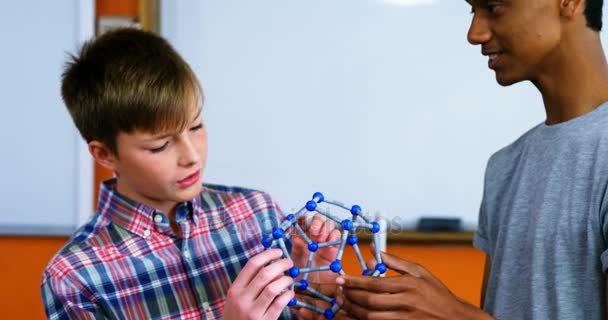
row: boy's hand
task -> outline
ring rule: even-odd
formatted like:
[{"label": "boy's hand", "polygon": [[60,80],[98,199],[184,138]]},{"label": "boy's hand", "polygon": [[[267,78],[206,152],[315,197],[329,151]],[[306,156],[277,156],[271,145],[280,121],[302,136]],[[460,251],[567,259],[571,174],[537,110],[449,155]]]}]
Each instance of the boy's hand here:
[{"label": "boy's hand", "polygon": [[445,285],[422,266],[399,258],[386,253],[381,253],[383,262],[391,269],[402,275],[395,277],[344,276],[337,279],[337,283],[343,286],[343,297],[338,298],[338,302],[344,310],[358,318],[367,319],[483,319],[494,319],[473,306],[461,300],[451,293]]},{"label": "boy's hand", "polygon": [[[306,226],[306,216],[301,217],[298,222],[301,227],[309,238],[313,241],[317,243],[336,241],[340,240],[341,233],[336,227],[334,222],[319,214],[315,214],[312,219],[307,229]],[[307,263],[309,254],[308,244],[298,233],[294,233],[293,236],[292,258],[295,265],[299,268],[305,268]],[[338,250],[338,246],[330,246],[332,247],[321,248],[314,254],[312,265],[316,267],[329,265],[335,260]],[[330,271],[324,271],[320,272],[314,272],[309,275],[309,281],[321,284],[335,283],[336,274]]]},{"label": "boy's hand", "polygon": [[226,305],[224,307],[223,319],[233,320],[234,319],[270,320],[277,319],[283,310],[294,296],[293,291],[288,288],[294,282],[291,277],[282,275],[294,264],[290,259],[281,259],[269,265],[268,264],[282,256],[282,251],[279,249],[270,249],[261,253],[250,259],[237,277],[227,293]]},{"label": "boy's hand", "polygon": [[[329,303],[314,296],[305,291],[295,295],[298,300],[309,304],[324,310],[331,307]],[[341,295],[341,289],[335,284],[322,284],[310,283],[309,285],[326,296],[335,297]],[[326,317],[322,314],[318,313],[306,308],[295,308],[298,310],[297,317],[301,320],[326,320]],[[335,315],[333,319],[338,320],[355,319],[341,308]]]}]

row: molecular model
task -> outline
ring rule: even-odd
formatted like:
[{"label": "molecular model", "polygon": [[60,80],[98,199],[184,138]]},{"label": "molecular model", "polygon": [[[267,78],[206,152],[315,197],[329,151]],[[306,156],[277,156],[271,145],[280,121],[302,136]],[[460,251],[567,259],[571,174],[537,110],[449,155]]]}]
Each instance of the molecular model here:
[{"label": "molecular model", "polygon": [[[295,280],[290,289],[305,290],[330,304],[331,307],[324,310],[316,306],[300,301],[294,298],[289,302],[288,306],[297,306],[309,309],[324,315],[326,319],[332,319],[340,307],[335,300],[310,287],[307,281],[310,273],[330,270],[341,275],[345,274],[342,268],[341,260],[346,244],[352,246],[363,270],[363,275],[379,276],[385,273],[387,268],[381,259],[378,243],[378,234],[381,228],[378,222],[372,221],[362,213],[361,207],[357,205],[350,206],[325,198],[322,193],[316,192],[307,204],[294,214],[289,214],[279,227],[275,227],[270,234],[263,236],[262,243],[266,249],[278,247],[282,249],[285,258],[291,259],[284,240],[291,228],[295,228],[298,233],[306,242],[310,251],[306,268],[291,267],[287,273]],[[297,223],[298,219],[310,212],[315,211],[334,221],[341,232],[341,239],[337,241],[318,243],[311,240]],[[366,229],[372,232],[375,258],[378,263],[373,271],[367,268],[358,246],[358,238],[356,234],[357,229]],[[336,258],[329,266],[312,266],[313,258],[318,249],[332,246],[339,246]],[[331,214],[328,209],[317,206],[323,202],[341,208],[350,212],[352,218],[342,220]],[[300,275],[304,275],[299,281],[295,279]]]}]

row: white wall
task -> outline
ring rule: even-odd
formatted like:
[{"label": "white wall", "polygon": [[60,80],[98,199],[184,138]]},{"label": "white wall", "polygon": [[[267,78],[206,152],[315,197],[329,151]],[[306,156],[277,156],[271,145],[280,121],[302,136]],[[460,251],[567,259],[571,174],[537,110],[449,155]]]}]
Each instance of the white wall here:
[{"label": "white wall", "polygon": [[482,193],[483,173],[489,156],[544,119],[541,97],[528,82],[505,88],[497,85],[480,48],[467,44],[466,34],[471,18],[469,5],[464,1],[445,0],[427,1],[429,5],[409,6],[394,5],[400,1],[345,0],[254,0],[162,1],[161,8],[161,31],[190,62],[202,81],[207,97],[204,114],[209,131],[210,155],[205,177],[209,182],[250,186],[271,192],[286,210],[299,209],[316,190],[343,202],[361,204],[366,212],[390,217],[407,227],[412,227],[420,216],[461,216],[467,229],[475,228]]},{"label": "white wall", "polygon": [[0,13],[0,37],[3,43],[0,53],[1,68],[0,79],[2,116],[0,122],[2,182],[0,186],[0,234],[68,234],[92,212],[92,194],[93,186],[92,163],[60,97],[60,75],[68,52],[75,52],[81,40],[92,36],[94,24],[94,0],[41,1],[10,1],[2,3]]}]

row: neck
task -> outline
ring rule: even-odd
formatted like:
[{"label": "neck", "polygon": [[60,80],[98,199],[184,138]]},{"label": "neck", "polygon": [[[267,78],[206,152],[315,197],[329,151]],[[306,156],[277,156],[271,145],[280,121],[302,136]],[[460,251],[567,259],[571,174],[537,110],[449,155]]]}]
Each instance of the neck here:
[{"label": "neck", "polygon": [[580,32],[574,37],[570,37],[570,41],[560,45],[552,55],[546,59],[552,63],[545,63],[548,67],[540,72],[540,76],[532,81],[542,94],[547,118],[545,123],[549,125],[567,121],[592,111],[608,99],[608,68],[599,37],[599,33],[589,30],[585,32]]},{"label": "neck", "polygon": [[116,191],[122,195],[132,200],[150,207],[155,209],[161,211],[167,215],[170,220],[174,221],[177,205],[177,203],[173,201],[162,201],[147,197],[138,193],[133,192],[131,188],[122,183],[120,178],[117,178]]}]

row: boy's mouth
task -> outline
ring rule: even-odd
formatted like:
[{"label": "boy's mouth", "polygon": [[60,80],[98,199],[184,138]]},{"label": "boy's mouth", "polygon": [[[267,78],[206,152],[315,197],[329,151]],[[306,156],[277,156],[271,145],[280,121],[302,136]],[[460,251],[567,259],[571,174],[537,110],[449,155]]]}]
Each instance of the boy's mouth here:
[{"label": "boy's mouth", "polygon": [[191,186],[199,181],[200,174],[200,170],[198,170],[195,172],[183,179],[178,181],[177,184],[181,187],[187,187]]}]

